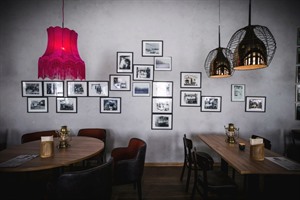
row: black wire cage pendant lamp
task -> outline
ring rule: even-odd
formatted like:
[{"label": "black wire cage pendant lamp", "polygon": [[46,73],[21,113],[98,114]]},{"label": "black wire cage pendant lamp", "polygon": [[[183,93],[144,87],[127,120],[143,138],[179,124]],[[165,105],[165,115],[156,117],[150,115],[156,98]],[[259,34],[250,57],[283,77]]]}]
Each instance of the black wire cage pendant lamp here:
[{"label": "black wire cage pendant lamp", "polygon": [[[218,48],[211,50],[208,55],[205,61],[204,67],[209,78],[226,78],[232,76],[233,72],[234,72],[232,62],[232,53],[230,49],[221,47],[220,34],[220,25],[219,23],[218,31],[219,44]],[[220,23],[220,0],[219,1],[219,21]]]},{"label": "black wire cage pendant lamp", "polygon": [[233,53],[233,66],[234,70],[251,70],[265,68],[269,66],[274,56],[276,49],[276,42],[272,34],[268,28],[263,26],[257,25],[251,25],[251,0],[249,0],[249,25],[235,32],[231,38],[227,46]]}]

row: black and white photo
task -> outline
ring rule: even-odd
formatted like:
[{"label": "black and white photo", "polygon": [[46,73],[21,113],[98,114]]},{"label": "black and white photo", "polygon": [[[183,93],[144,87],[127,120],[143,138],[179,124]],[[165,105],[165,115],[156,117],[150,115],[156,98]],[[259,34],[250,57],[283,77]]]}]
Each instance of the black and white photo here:
[{"label": "black and white photo", "polygon": [[132,73],[133,67],[133,52],[117,52],[117,73]]},{"label": "black and white photo", "polygon": [[171,130],[173,126],[172,120],[173,122],[173,118],[172,114],[152,114],[152,130]]},{"label": "black and white photo", "polygon": [[112,98],[106,97],[101,97],[100,100],[100,113],[121,113],[121,97],[110,97]]},{"label": "black and white photo", "polygon": [[246,96],[245,111],[248,112],[265,112],[266,110],[266,97],[260,96]]},{"label": "black and white photo", "polygon": [[153,65],[141,64],[136,64],[135,66],[134,64],[133,75],[133,80],[137,80],[152,81],[153,79],[154,71],[153,73],[154,68]]},{"label": "black and white photo", "polygon": [[155,97],[172,97],[173,95],[173,82],[171,81],[153,81],[152,86],[152,96]]},{"label": "black and white photo", "polygon": [[201,91],[186,90],[182,90],[181,92],[180,90],[180,106],[187,107],[200,107],[201,103]]},{"label": "black and white photo", "polygon": [[201,72],[181,72],[180,77],[181,77],[180,82],[181,88],[201,88],[201,84],[202,74]]},{"label": "black and white photo", "polygon": [[154,64],[155,68],[154,69],[158,71],[168,71],[172,70],[172,57],[168,56],[164,57],[155,57],[154,60]]},{"label": "black and white photo", "polygon": [[75,97],[80,96],[82,97],[87,96],[87,81],[67,81],[67,96],[72,97],[72,96]]},{"label": "black and white photo", "polygon": [[151,86],[150,82],[133,82],[132,87],[132,95],[135,97],[145,97],[150,96],[151,90]]},{"label": "black and white photo", "polygon": [[102,97],[109,96],[108,81],[88,81],[88,96],[91,97]]},{"label": "black and white photo", "polygon": [[152,56],[154,57],[163,56],[163,41],[161,40],[143,40],[142,43],[142,56],[147,57]]},{"label": "black and white photo", "polygon": [[201,99],[201,111],[204,112],[221,112],[222,98],[221,96],[202,96]]},{"label": "black and white photo", "polygon": [[46,97],[27,97],[27,112],[30,113],[47,113],[48,111],[48,98]]},{"label": "black and white photo", "polygon": [[171,98],[152,98],[152,113],[172,113],[173,103],[173,99]]},{"label": "black and white photo", "polygon": [[42,83],[41,81],[21,81],[22,89],[22,95],[23,97],[38,96],[43,96],[43,92]]},{"label": "black and white photo", "polygon": [[231,101],[234,102],[241,102],[245,101],[245,84],[232,84],[231,87]]},{"label": "black and white photo", "polygon": [[130,91],[131,87],[131,75],[111,75],[109,76],[110,86],[110,90],[113,91]]},{"label": "black and white photo", "polygon": [[62,81],[44,81],[43,86],[44,96],[64,96],[64,82]]},{"label": "black and white photo", "polygon": [[56,100],[56,112],[59,113],[77,113],[77,98],[75,97],[63,98],[65,97],[57,97]]}]

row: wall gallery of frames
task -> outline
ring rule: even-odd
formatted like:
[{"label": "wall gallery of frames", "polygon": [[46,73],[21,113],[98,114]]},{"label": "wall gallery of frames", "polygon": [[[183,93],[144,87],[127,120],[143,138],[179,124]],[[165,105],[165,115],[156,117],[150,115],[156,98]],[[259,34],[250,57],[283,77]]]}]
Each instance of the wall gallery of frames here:
[{"label": "wall gallery of frames", "polygon": [[[152,97],[152,105],[151,130],[172,130],[173,126],[173,81],[155,81],[154,76],[154,71],[172,71],[172,57],[163,55],[163,40],[142,40],[141,44],[142,48],[141,57],[153,57],[153,64],[134,64],[134,52],[116,52],[116,74],[109,74],[109,80],[96,80],[74,81],[53,80],[49,81],[27,80],[21,81],[22,97],[27,97],[27,113],[47,113],[49,108],[48,103],[48,98],[56,97],[56,113],[77,113],[77,98],[82,97],[98,97],[100,101],[99,113],[110,114],[121,114],[121,106],[122,104],[121,97],[110,97],[109,91],[131,91],[133,97]],[[201,112],[221,112],[222,104],[222,96],[202,96],[201,92],[202,72],[180,72],[180,107],[199,107]],[[266,112],[266,97],[262,96],[245,96],[246,84],[231,84],[231,102],[245,102],[245,112]],[[300,85],[297,85],[297,98],[300,102]],[[299,73],[300,66],[297,66],[298,74],[298,83],[300,83]],[[299,51],[300,53],[300,47],[298,47],[298,64],[300,64]],[[296,109],[300,108],[299,101]],[[298,38],[298,46],[300,42]],[[296,119],[300,119],[298,115]]]}]

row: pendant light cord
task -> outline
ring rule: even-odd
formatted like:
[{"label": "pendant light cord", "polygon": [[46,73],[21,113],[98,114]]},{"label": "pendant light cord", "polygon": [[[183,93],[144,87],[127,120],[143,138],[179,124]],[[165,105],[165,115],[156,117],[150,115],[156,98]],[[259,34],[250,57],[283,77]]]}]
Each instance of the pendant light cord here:
[{"label": "pendant light cord", "polygon": [[249,27],[251,24],[251,0],[249,0]]},{"label": "pendant light cord", "polygon": [[64,28],[64,0],[62,0],[62,28]]},{"label": "pendant light cord", "polygon": [[220,39],[220,0],[219,1],[219,23],[218,30],[219,28],[218,32],[219,31],[218,36],[219,38],[218,37],[219,41],[219,49],[221,47],[220,42],[221,44]]}]

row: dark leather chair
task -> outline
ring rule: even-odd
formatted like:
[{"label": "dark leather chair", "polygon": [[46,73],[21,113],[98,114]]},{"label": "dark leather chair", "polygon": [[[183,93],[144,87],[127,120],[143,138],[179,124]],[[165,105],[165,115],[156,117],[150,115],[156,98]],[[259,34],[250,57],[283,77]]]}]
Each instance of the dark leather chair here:
[{"label": "dark leather chair", "polygon": [[113,184],[115,185],[134,184],[134,188],[138,187],[137,188],[138,194],[138,200],[142,200],[142,179],[144,168],[145,159],[147,146],[146,142],[140,139],[136,138],[131,138],[127,147],[117,147],[112,150],[111,155],[114,159],[114,171]]},{"label": "dark leather chair", "polygon": [[53,137],[59,137],[58,132],[55,130],[49,130],[47,131],[42,131],[29,133],[23,134],[21,138],[21,142],[22,144],[25,143],[33,141],[40,140],[42,136],[52,136],[53,134]]},{"label": "dark leather chair", "polygon": [[90,159],[84,161],[84,164],[87,165],[90,163],[93,163],[94,160],[97,164],[102,164],[106,162],[106,129],[98,128],[83,128],[85,129],[80,129],[78,132],[78,136],[82,136],[93,137],[98,139],[104,142],[104,148],[102,152],[98,155],[97,156]]},{"label": "dark leather chair", "polygon": [[112,196],[112,188],[113,166],[113,158],[110,158],[109,161],[104,164],[93,167],[85,170],[69,172],[66,172],[60,175],[56,181],[49,182],[47,186],[47,190],[48,198],[46,199],[63,199],[61,200],[70,199],[89,199],[106,200],[110,200]]},{"label": "dark leather chair", "polygon": [[183,175],[184,177],[185,170],[187,170],[187,175],[186,186],[185,191],[188,192],[191,175],[192,171],[196,170],[195,169],[194,166],[193,155],[192,157],[193,146],[193,142],[192,140],[187,138],[185,133],[183,138],[184,150],[184,161],[182,170],[180,180],[181,182],[183,179]]},{"label": "dark leather chair", "polygon": [[[193,159],[195,160],[194,167],[195,167],[194,174],[194,182],[192,194],[192,199],[194,199],[196,191],[201,195],[204,200],[208,199],[211,193],[215,194],[220,199],[236,199],[238,194],[238,187],[234,180],[229,177],[227,173],[223,172],[224,171],[214,169],[214,161],[212,157],[208,154],[204,152],[197,152],[195,147],[193,153]],[[197,170],[201,170],[200,172]]]},{"label": "dark leather chair", "polygon": [[286,154],[286,156],[292,160],[293,160],[300,163],[300,130],[291,130],[290,134],[291,138],[291,143],[287,145]]}]

